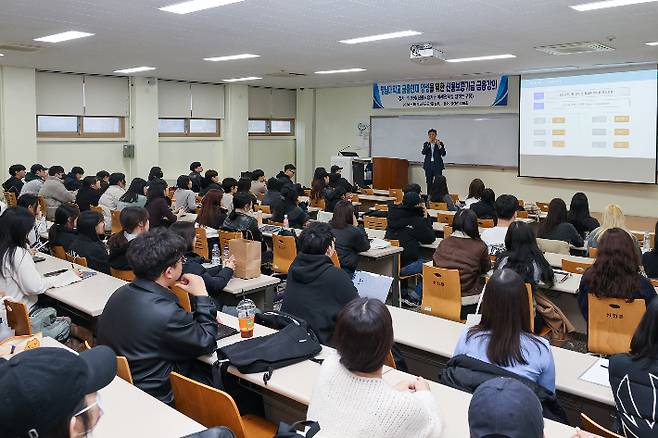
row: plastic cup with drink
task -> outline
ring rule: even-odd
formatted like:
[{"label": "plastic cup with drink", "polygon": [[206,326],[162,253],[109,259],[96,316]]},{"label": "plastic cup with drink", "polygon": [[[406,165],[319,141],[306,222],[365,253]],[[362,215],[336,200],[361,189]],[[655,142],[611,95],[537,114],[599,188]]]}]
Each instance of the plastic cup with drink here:
[{"label": "plastic cup with drink", "polygon": [[254,326],[254,320],[257,308],[255,304],[252,300],[248,299],[244,299],[238,303],[237,308],[237,312],[238,316],[240,333],[242,338],[250,338],[253,336]]}]

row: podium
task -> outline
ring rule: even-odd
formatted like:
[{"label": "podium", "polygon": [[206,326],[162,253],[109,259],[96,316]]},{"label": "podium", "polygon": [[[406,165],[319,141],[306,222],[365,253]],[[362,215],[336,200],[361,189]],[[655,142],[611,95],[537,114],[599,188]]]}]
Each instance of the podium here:
[{"label": "podium", "polygon": [[354,185],[364,186],[365,165],[370,162],[370,158],[364,158],[353,156],[331,156],[331,165],[337,165],[343,169],[341,176]]},{"label": "podium", "polygon": [[395,158],[383,157],[372,157],[373,167],[373,188],[387,190],[393,188],[403,188],[408,182],[408,160]]}]

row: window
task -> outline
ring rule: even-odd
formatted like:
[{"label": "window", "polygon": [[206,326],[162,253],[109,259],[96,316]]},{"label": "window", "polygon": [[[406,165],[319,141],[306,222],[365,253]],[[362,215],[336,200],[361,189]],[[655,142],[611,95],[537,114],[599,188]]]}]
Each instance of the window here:
[{"label": "window", "polygon": [[220,137],[220,119],[205,119],[161,118],[159,121],[159,133],[160,137]]},{"label": "window", "polygon": [[125,137],[125,121],[124,117],[95,117],[73,116],[53,116],[37,115],[37,133],[38,137],[103,138]]},{"label": "window", "polygon": [[248,130],[250,135],[280,136],[287,135],[294,135],[294,119],[250,119],[248,123]]}]

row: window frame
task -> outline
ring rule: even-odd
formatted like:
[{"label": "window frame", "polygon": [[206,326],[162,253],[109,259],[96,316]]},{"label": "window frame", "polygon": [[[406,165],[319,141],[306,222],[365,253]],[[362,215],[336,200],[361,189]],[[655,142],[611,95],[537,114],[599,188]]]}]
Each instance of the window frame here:
[{"label": "window frame", "polygon": [[[256,137],[264,136],[267,137],[278,137],[295,136],[295,126],[296,118],[251,118],[248,120],[261,120],[266,122],[266,132],[253,132],[248,133],[249,136]],[[290,122],[290,126],[291,128],[290,132],[273,133],[271,130],[272,128],[272,121],[285,121]]]},{"label": "window frame", "polygon": [[[221,137],[221,119],[217,118],[181,117],[159,117],[157,121],[164,120],[184,120],[184,132],[160,132],[158,128],[158,136],[166,138],[168,137],[181,138],[210,137],[213,138]],[[214,120],[216,123],[216,131],[212,132],[190,132],[191,120]]]},{"label": "window frame", "polygon": [[[35,119],[35,127],[37,138],[125,138],[126,134],[125,125],[126,127],[126,117],[118,116],[87,116],[65,115],[50,115],[38,114]],[[44,131],[39,131],[39,117],[77,117],[77,131],[62,132]],[[84,118],[111,118],[119,120],[119,132],[84,132]]]}]

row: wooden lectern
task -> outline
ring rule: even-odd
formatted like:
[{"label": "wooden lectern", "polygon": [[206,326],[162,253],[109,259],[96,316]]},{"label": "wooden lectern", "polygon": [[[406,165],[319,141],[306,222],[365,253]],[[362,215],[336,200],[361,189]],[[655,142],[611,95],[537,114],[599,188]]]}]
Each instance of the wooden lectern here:
[{"label": "wooden lectern", "polygon": [[395,158],[381,157],[372,157],[373,167],[373,189],[379,189],[402,188],[408,183],[408,160]]}]

